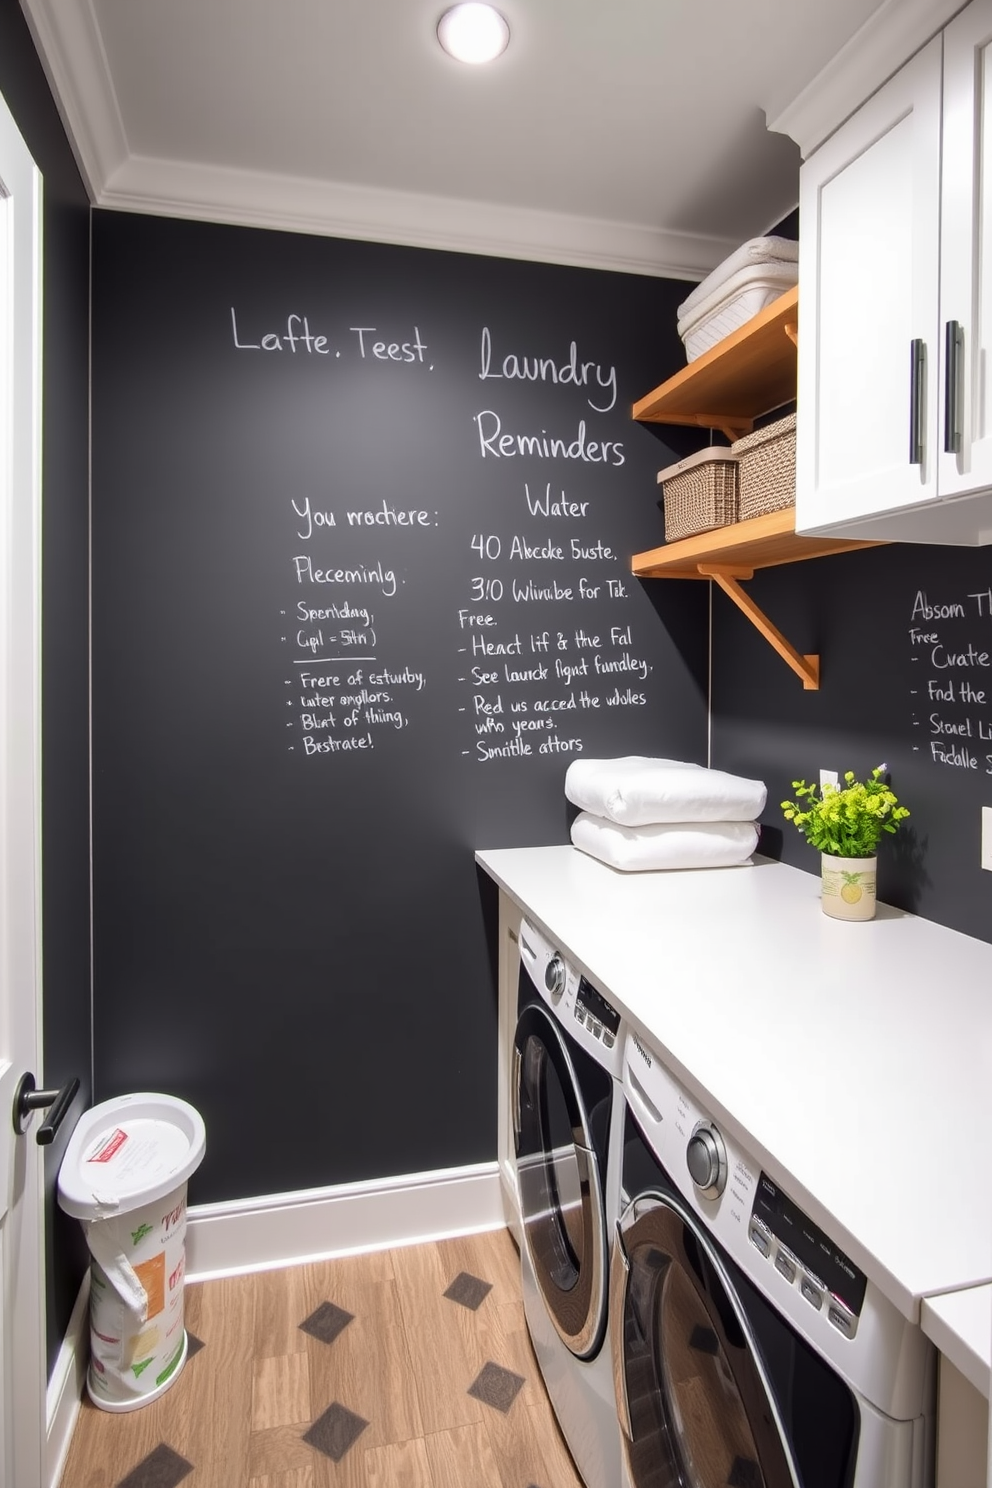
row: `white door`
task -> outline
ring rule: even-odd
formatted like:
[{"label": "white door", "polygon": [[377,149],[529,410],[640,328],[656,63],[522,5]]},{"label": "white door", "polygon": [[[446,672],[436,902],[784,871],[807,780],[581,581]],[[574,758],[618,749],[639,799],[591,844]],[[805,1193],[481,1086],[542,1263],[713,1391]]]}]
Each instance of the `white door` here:
[{"label": "white door", "polygon": [[941,333],[946,345],[949,332],[958,342],[954,375],[958,381],[957,408],[949,397],[947,372],[941,377],[939,480],[940,496],[952,496],[992,486],[992,316],[992,28],[992,0],[974,0],[946,29],[944,40],[943,151],[941,230]]},{"label": "white door", "polygon": [[[937,430],[941,44],[939,36],[914,58],[810,157],[801,169],[800,324],[798,376],[797,530],[852,531],[858,519],[937,498]],[[914,400],[919,421],[919,448],[910,452]],[[912,368],[914,343],[918,359],[915,401]]]},{"label": "white door", "polygon": [[14,1089],[22,1073],[40,1074],[41,1030],[40,757],[40,228],[41,178],[5,105],[0,98],[0,1283],[0,1481],[11,1488],[40,1488],[45,1430],[45,1398],[41,1152],[31,1131],[16,1138],[12,1120]]}]

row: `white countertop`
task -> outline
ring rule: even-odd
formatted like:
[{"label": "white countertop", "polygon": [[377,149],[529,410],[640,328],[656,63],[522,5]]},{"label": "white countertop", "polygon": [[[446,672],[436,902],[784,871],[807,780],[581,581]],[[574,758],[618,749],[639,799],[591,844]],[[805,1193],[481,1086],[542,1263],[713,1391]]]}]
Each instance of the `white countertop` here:
[{"label": "white countertop", "polygon": [[820,911],[818,877],[759,857],[752,867],[622,875],[569,846],[478,851],[477,862],[646,1037],[689,1090],[833,1237],[906,1316],[918,1321],[922,1297],[992,1281],[992,946],[882,904],[870,923],[837,922]]},{"label": "white countertop", "polygon": [[992,1353],[992,1286],[986,1285],[924,1299],[921,1309],[921,1323],[923,1330],[938,1348],[987,1400],[990,1396],[990,1357]]}]

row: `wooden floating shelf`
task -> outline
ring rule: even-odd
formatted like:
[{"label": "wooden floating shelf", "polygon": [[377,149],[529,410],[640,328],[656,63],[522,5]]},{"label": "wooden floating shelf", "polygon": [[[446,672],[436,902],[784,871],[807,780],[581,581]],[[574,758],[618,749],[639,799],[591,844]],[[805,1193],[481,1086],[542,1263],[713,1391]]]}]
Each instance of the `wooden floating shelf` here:
[{"label": "wooden floating shelf", "polygon": [[631,561],[631,572],[640,577],[694,578],[707,577],[699,572],[699,565],[740,566],[750,571],[858,549],[886,545],[876,541],[821,538],[795,533],[795,509],[790,507],[635,554]]},{"label": "wooden floating shelf", "polygon": [[755,570],[885,544],[880,542],[821,538],[795,533],[795,508],[788,508],[636,554],[630,562],[633,575],[643,578],[713,579],[802,680],[805,690],[819,689],[819,656],[801,654],[793,647],[741,587],[741,581],[752,578]]},{"label": "wooden floating shelf", "polygon": [[[798,290],[796,286],[633,406],[633,419],[648,422],[688,425],[719,430],[732,441],[752,431],[755,418],[796,398],[798,326]],[[840,540],[796,534],[794,508],[787,508],[636,554],[631,562],[631,573],[642,578],[709,579],[717,584],[801,679],[806,690],[819,689],[820,657],[798,653],[741,586],[758,569],[881,545],[874,541]]]},{"label": "wooden floating shelf", "polygon": [[732,440],[752,431],[755,417],[795,399],[797,370],[798,285],[672,377],[634,404],[632,412],[634,420],[718,429]]}]

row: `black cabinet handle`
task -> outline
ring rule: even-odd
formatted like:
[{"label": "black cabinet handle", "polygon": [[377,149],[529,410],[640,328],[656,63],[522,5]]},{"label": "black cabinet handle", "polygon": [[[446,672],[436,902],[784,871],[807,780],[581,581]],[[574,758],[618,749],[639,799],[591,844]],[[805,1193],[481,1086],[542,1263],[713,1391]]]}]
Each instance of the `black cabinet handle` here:
[{"label": "black cabinet handle", "polygon": [[924,456],[923,434],[924,424],[923,409],[926,353],[924,340],[915,337],[911,342],[911,393],[910,416],[910,445],[909,464],[922,465]]},{"label": "black cabinet handle", "polygon": [[51,1144],[80,1087],[79,1077],[71,1077],[59,1090],[37,1090],[33,1073],[25,1073],[18,1084],[14,1099],[12,1117],[15,1135],[23,1135],[27,1121],[34,1110],[48,1109],[48,1116],[37,1132],[36,1139],[39,1145]]},{"label": "black cabinet handle", "polygon": [[945,410],[944,449],[947,453],[957,454],[961,453],[963,438],[961,412],[961,378],[964,335],[962,324],[950,319],[945,326]]}]

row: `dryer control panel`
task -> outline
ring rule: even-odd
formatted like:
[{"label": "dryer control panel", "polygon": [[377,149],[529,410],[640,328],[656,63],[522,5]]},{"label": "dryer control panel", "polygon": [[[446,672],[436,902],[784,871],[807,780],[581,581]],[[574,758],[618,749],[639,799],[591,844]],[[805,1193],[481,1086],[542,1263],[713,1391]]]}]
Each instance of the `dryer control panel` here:
[{"label": "dryer control panel", "polygon": [[621,1021],[619,1014],[585,977],[579,977],[572,1016],[608,1048],[612,1049],[616,1043]]},{"label": "dryer control panel", "polygon": [[587,978],[571,965],[565,956],[525,919],[519,930],[521,976],[551,1010],[563,1028],[618,1079],[621,1073],[624,1044],[621,1015]]}]

